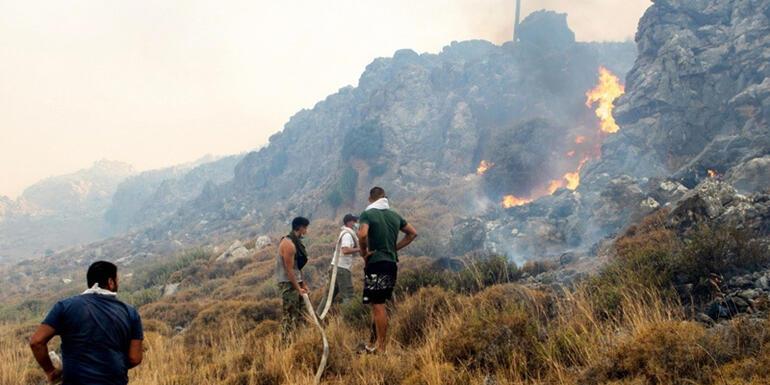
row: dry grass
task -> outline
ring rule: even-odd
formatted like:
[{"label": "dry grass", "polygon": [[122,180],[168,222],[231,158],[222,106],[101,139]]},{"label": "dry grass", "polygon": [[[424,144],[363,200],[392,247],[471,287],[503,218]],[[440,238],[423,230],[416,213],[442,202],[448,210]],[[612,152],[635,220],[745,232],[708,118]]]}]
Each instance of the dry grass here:
[{"label": "dry grass", "polygon": [[[622,297],[620,314],[611,318],[597,317],[588,293],[581,288],[557,296],[513,284],[492,286],[474,295],[457,295],[438,288],[424,289],[402,301],[394,312],[390,351],[382,356],[360,356],[355,353],[356,345],[368,337],[368,328],[346,322],[342,316],[333,317],[326,327],[331,343],[331,355],[324,379],[324,384],[417,384],[428,385],[451,384],[730,384],[759,385],[769,382],[770,321],[758,324],[737,320],[712,330],[684,320],[679,304],[665,302],[654,292],[626,292]],[[145,362],[129,374],[133,385],[205,385],[310,384],[320,356],[320,336],[310,327],[301,328],[289,344],[279,341],[277,321],[245,322],[241,311],[205,313],[209,333],[191,330],[176,336],[163,323],[147,321]],[[32,328],[6,325],[0,329],[0,385],[35,384],[43,381],[23,340]],[[239,303],[234,309],[252,309]]]},{"label": "dry grass", "polygon": [[[338,385],[458,385],[465,384],[530,385],[624,384],[629,385],[686,384],[721,385],[725,384],[756,385],[770,383],[770,320],[736,319],[710,329],[687,320],[682,304],[658,278],[681,260],[671,256],[709,254],[699,252],[685,255],[680,242],[661,226],[659,215],[632,229],[615,245],[618,258],[597,277],[569,290],[551,288],[533,289],[513,283],[524,273],[532,275],[553,268],[547,264],[532,264],[520,269],[500,258],[479,259],[458,273],[437,270],[434,258],[403,258],[398,299],[393,309],[389,352],[380,356],[356,355],[356,346],[369,338],[368,309],[355,300],[333,313],[326,327],[332,350],[322,383]],[[179,293],[141,307],[146,329],[145,362],[129,374],[133,385],[232,385],[311,384],[321,353],[321,339],[314,327],[301,327],[288,344],[280,340],[278,321],[280,305],[271,279],[274,249],[255,250],[253,258],[237,269],[201,259],[167,275],[171,281],[182,282]],[[33,361],[25,340],[35,325],[0,325],[0,385],[37,385],[44,379]],[[308,282],[317,288],[324,284],[329,258],[318,258],[308,264]],[[314,234],[321,240],[309,246],[315,255],[330,255],[327,242],[337,231],[329,224]],[[311,296],[316,304],[324,290],[315,290]],[[172,329],[183,325],[187,330],[178,334]],[[354,274],[361,275],[361,265],[355,265]]]}]

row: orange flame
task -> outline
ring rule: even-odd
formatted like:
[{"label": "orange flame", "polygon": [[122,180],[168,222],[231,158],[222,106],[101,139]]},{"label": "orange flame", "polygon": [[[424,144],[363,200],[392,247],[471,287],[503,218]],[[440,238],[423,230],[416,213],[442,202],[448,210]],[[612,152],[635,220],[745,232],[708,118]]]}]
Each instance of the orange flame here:
[{"label": "orange flame", "polygon": [[[615,100],[624,93],[624,87],[616,76],[604,67],[600,67],[598,84],[586,93],[586,105],[590,110],[596,103],[595,115],[599,118],[600,124],[599,128],[602,133],[609,134],[618,132],[619,128],[612,115]],[[525,205],[541,197],[554,194],[559,188],[566,188],[570,190],[576,190],[580,184],[580,172],[588,160],[600,157],[601,136],[599,136],[600,142],[594,143],[597,150],[590,154],[581,152],[582,157],[575,171],[566,173],[560,178],[551,180],[547,186],[534,189],[528,197],[519,197],[512,195],[503,196],[502,207],[507,208]],[[579,135],[574,138],[574,143],[579,145],[588,142],[588,137]],[[482,170],[485,160],[479,166],[478,173],[483,174],[492,164]],[[566,151],[566,156],[571,158],[578,153],[574,150]],[[709,170],[710,177],[718,175],[715,171]]]},{"label": "orange flame", "polygon": [[508,208],[525,205],[533,201],[533,199],[529,198],[520,198],[513,195],[507,195],[503,197],[502,205],[504,208]]},{"label": "orange flame", "polygon": [[614,101],[619,97],[624,94],[624,87],[616,76],[604,67],[599,67],[599,83],[591,90],[586,93],[586,106],[591,109],[594,104],[598,103],[595,113],[600,121],[600,128],[602,132],[611,134],[619,131],[619,127],[616,122],[612,114],[614,107]]},{"label": "orange flame", "polygon": [[476,171],[477,175],[484,175],[490,168],[494,166],[494,163],[485,160],[481,160],[478,167]]},{"label": "orange flame", "polygon": [[709,178],[714,178],[720,175],[719,174],[717,171],[716,171],[712,169],[709,169],[707,170]]}]

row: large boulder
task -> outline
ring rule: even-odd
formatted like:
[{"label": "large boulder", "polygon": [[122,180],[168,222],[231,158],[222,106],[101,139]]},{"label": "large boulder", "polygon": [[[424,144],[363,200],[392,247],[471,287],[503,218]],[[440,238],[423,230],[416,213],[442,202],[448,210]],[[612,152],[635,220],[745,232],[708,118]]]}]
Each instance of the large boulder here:
[{"label": "large boulder", "polygon": [[247,259],[251,257],[251,253],[240,241],[236,240],[226,251],[216,258],[216,261],[220,262],[233,263],[240,260]]}]

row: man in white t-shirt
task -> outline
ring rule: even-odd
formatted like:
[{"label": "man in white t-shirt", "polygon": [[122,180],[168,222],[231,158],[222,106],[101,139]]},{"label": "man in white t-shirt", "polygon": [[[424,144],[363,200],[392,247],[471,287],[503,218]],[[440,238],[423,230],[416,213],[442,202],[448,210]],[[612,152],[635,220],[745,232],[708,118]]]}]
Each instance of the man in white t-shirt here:
[{"label": "man in white t-shirt", "polygon": [[[356,232],[356,226],[358,221],[358,217],[352,214],[346,214],[343,219],[344,225],[338,238],[340,243],[337,265],[337,273],[332,301],[344,303],[353,298],[354,293],[351,270],[355,255],[359,252],[359,247]],[[324,295],[318,309],[319,314],[324,310],[328,296]],[[329,274],[331,282],[331,275],[333,271],[334,259],[332,257],[332,267]]]}]

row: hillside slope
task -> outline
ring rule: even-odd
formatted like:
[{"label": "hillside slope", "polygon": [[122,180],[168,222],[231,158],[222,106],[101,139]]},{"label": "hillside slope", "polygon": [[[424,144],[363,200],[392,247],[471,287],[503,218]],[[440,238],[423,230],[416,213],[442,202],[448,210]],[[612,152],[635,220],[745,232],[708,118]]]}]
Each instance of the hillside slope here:
[{"label": "hillside slope", "polygon": [[[505,194],[530,192],[545,180],[575,168],[579,159],[551,161],[554,153],[565,152],[573,137],[597,125],[593,112],[585,107],[585,92],[596,84],[598,70],[602,65],[619,74],[627,72],[634,57],[634,47],[627,43],[577,43],[566,22],[566,15],[543,11],[534,13],[521,23],[521,42],[499,46],[483,41],[454,42],[437,54],[418,54],[410,50],[400,50],[391,58],[378,58],[367,67],[356,87],[345,87],[310,109],[301,111],[290,119],[283,131],[272,136],[269,145],[248,155],[236,166],[234,182],[208,190],[191,204],[183,207],[175,218],[151,231],[155,235],[173,233],[205,238],[227,223],[241,223],[257,232],[271,231],[299,213],[314,218],[331,218],[345,211],[361,210],[366,192],[371,185],[382,184],[396,201],[452,202],[451,221],[437,228],[446,243],[454,218],[493,209]],[[518,156],[495,170],[513,176],[489,184],[474,175],[480,162],[495,154],[515,151]],[[501,141],[516,141],[520,147],[511,150],[500,146]]]}]

